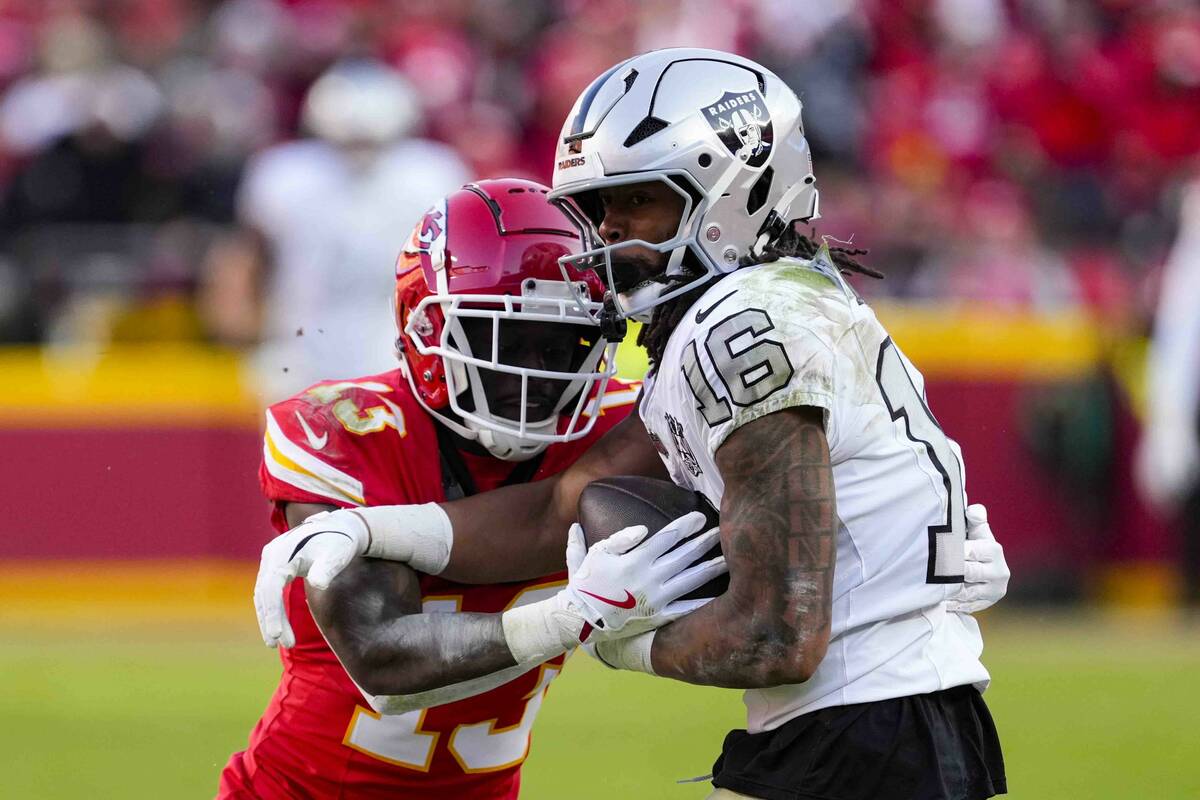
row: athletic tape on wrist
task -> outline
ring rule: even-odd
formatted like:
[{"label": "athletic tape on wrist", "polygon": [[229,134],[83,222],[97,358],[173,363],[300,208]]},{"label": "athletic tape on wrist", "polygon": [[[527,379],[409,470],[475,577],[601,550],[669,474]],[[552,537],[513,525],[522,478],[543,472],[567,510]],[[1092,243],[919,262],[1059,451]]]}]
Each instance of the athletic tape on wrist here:
[{"label": "athletic tape on wrist", "polygon": [[597,654],[604,662],[617,669],[642,672],[655,675],[651,661],[651,653],[653,640],[657,631],[652,630],[631,637],[601,642],[596,646]]},{"label": "athletic tape on wrist", "polygon": [[553,597],[539,602],[510,609],[502,614],[502,624],[506,642],[517,664],[522,665],[538,664],[563,653],[579,644],[579,636],[584,624],[584,618],[568,607],[561,592]]},{"label": "athletic tape on wrist", "polygon": [[389,560],[405,562],[418,571],[430,575],[439,575],[448,564],[453,543],[453,532],[449,517],[437,503],[428,504],[367,507],[353,509],[366,524],[368,535],[367,545],[364,555]]}]

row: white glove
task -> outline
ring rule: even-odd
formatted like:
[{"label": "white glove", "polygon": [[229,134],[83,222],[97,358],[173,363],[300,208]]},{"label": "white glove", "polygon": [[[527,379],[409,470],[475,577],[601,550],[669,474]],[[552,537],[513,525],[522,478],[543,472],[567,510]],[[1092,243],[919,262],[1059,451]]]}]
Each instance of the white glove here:
[{"label": "white glove", "polygon": [[645,526],[631,526],[594,545],[585,555],[582,528],[574,524],[568,532],[567,558],[569,585],[548,600],[508,610],[502,617],[506,640],[518,664],[540,663],[584,642],[631,636],[653,629],[704,604],[705,600],[677,600],[727,570],[722,556],[695,566],[688,566],[712,547],[720,532],[715,528],[667,553],[673,546],[700,530],[705,522],[704,515],[695,511],[670,523],[646,542],[648,531]]},{"label": "white glove", "polygon": [[385,506],[328,511],[315,514],[296,527],[276,537],[263,548],[254,593],[254,602],[261,633],[267,647],[294,646],[295,638],[286,616],[284,591],[293,578],[304,578],[317,589],[325,589],[353,558],[363,555],[409,563],[413,568],[428,574],[437,574],[447,563],[452,543],[452,533],[447,515],[436,503],[418,505]]},{"label": "white glove", "polygon": [[569,532],[568,563],[570,578],[566,590],[581,609],[590,626],[600,634],[596,639],[621,638],[654,629],[705,604],[709,598],[677,600],[727,570],[723,555],[690,568],[689,565],[715,545],[720,529],[714,528],[677,547],[679,543],[701,530],[707,521],[701,512],[692,512],[669,523],[648,541],[646,526],[630,526],[597,543],[581,558],[583,531],[576,523]]},{"label": "white glove", "polygon": [[973,614],[990,607],[1006,595],[1010,572],[1003,553],[1003,548],[993,535],[988,521],[986,508],[980,503],[966,507],[968,527],[965,548],[964,581],[956,593],[947,600],[947,609],[952,612]]},{"label": "white glove", "polygon": [[304,522],[270,541],[263,548],[254,591],[254,602],[261,633],[267,646],[293,647],[296,639],[285,614],[284,591],[294,578],[304,578],[317,588],[323,589],[357,556],[366,551],[368,535],[367,527],[362,518],[344,510],[333,512],[321,512],[307,518]]}]

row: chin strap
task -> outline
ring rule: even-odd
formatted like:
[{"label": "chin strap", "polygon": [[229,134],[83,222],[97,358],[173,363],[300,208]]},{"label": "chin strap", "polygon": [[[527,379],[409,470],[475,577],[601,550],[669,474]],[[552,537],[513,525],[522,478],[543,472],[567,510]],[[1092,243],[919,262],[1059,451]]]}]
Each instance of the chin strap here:
[{"label": "chin strap", "polygon": [[607,341],[619,343],[624,340],[628,330],[627,320],[619,314],[616,308],[612,293],[606,293],[599,319],[599,323],[601,334]]},{"label": "chin strap", "polygon": [[[449,429],[442,425],[435,423],[442,471],[442,482],[446,502],[474,495],[478,492],[475,483]],[[526,460],[518,463],[500,486],[508,486],[530,482],[543,462],[545,450]]]},{"label": "chin strap", "polygon": [[442,476],[442,483],[446,502],[476,494],[474,482],[455,444],[452,433],[449,429],[435,421],[434,426],[437,437]]}]

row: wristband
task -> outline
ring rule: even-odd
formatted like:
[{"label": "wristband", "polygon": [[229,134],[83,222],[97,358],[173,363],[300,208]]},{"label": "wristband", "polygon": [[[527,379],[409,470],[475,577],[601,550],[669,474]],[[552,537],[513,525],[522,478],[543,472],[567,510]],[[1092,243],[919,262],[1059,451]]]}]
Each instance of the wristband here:
[{"label": "wristband", "polygon": [[436,502],[417,505],[382,506],[355,508],[350,511],[361,518],[367,529],[367,545],[363,555],[388,560],[405,562],[417,571],[430,575],[439,575],[448,564],[453,543],[453,531],[448,515]]}]

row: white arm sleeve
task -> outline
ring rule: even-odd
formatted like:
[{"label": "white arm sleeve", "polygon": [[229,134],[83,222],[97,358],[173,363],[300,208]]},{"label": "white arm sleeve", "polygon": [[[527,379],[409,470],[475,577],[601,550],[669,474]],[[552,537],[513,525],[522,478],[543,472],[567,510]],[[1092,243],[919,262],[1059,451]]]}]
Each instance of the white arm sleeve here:
[{"label": "white arm sleeve", "polygon": [[478,678],[410,695],[375,696],[364,694],[373,709],[379,713],[389,715],[403,714],[409,711],[446,704],[487,692],[519,677],[530,670],[529,664],[513,666]]}]

